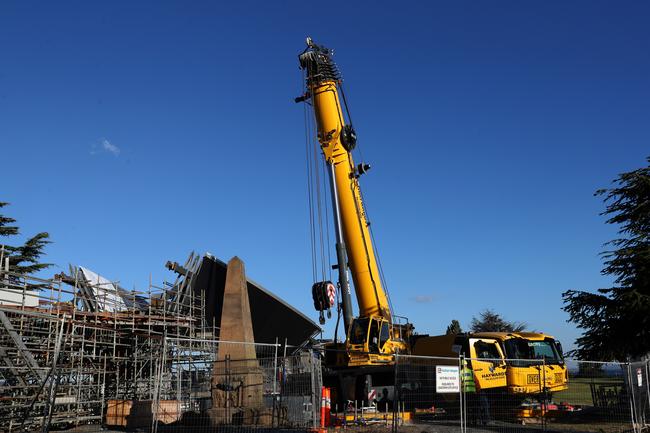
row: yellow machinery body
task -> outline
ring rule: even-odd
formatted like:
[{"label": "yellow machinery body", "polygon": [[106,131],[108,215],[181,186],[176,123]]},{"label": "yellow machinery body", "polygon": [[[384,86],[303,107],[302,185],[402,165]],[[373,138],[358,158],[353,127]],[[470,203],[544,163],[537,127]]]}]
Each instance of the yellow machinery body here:
[{"label": "yellow machinery body", "polygon": [[343,116],[336,83],[328,80],[313,87],[312,99],[318,127],[318,139],[327,163],[334,165],[334,173],[340,209],[341,223],[345,240],[350,267],[358,303],[360,317],[379,317],[390,318],[390,311],[388,301],[380,281],[378,268],[371,240],[366,217],[361,197],[358,180],[355,176],[355,168],[351,153],[343,147],[340,136],[344,126]]},{"label": "yellow machinery body", "polygon": [[461,354],[467,359],[473,371],[475,384],[478,390],[487,389],[500,389],[512,394],[522,395],[561,391],[568,388],[568,375],[559,344],[553,337],[546,334],[525,332],[483,332],[454,335],[426,336],[419,337],[413,347],[413,355],[455,357]]},{"label": "yellow machinery body", "polygon": [[309,56],[301,57],[301,63],[307,71],[307,95],[311,100],[317,127],[317,136],[326,164],[330,166],[338,208],[341,230],[347,256],[347,262],[352,278],[359,311],[358,315],[347,327],[345,344],[333,343],[329,345],[330,357],[339,366],[357,366],[391,364],[395,353],[408,352],[408,326],[399,326],[394,324],[387,295],[382,284],[358,180],[360,174],[354,163],[350,146],[345,143],[346,122],[339,97],[340,81],[332,71],[327,69],[331,67],[329,53],[321,47],[311,44]]}]

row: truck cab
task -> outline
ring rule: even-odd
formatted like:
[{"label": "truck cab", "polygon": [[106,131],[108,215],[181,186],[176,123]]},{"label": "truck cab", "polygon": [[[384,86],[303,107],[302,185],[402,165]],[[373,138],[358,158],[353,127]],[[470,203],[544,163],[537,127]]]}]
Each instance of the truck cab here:
[{"label": "truck cab", "polygon": [[500,389],[510,394],[518,395],[537,394],[543,392],[554,392],[566,389],[568,377],[560,343],[551,336],[539,333],[521,332],[517,333],[499,332],[483,332],[436,336],[421,336],[414,342],[413,355],[455,357],[461,355],[466,358],[473,372],[477,390]]},{"label": "truck cab", "polygon": [[500,337],[500,343],[504,350],[506,355],[508,382],[508,388],[510,393],[520,393],[557,392],[568,388],[568,373],[563,356],[561,344],[551,336],[539,333],[520,332],[518,333],[507,333]]}]

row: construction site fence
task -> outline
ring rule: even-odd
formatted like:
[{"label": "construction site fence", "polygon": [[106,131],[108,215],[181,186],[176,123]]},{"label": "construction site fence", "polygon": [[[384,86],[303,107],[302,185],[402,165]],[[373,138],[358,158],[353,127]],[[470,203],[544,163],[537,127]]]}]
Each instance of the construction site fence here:
[{"label": "construction site fence", "polygon": [[[300,350],[281,344],[258,344],[218,341],[200,341],[201,349],[210,348],[203,352],[188,347],[186,342],[179,342],[177,338],[164,338],[158,343],[157,356],[145,364],[126,359],[110,360],[104,356],[93,357],[81,350],[70,360],[63,360],[57,355],[51,356],[50,363],[38,361],[37,366],[22,365],[2,368],[0,384],[0,432],[42,432],[62,430],[148,432],[177,432],[250,431],[262,428],[307,431],[319,426],[322,382],[320,358],[309,350]],[[232,358],[229,353],[248,353],[250,359]],[[192,355],[177,356],[177,351],[194,350]],[[137,368],[140,372],[128,372]]]},{"label": "construction site fence", "polygon": [[[391,384],[370,383],[367,397],[359,401],[335,402],[322,386],[321,356],[317,351],[288,345],[281,338],[269,344],[222,341],[217,327],[204,317],[205,296],[182,292],[177,285],[126,292],[115,283],[100,281],[95,284],[78,278],[78,270],[48,281],[0,270],[0,432],[45,432],[54,430],[176,432],[286,430],[299,431],[378,424],[389,431],[492,432],[540,431],[549,432],[641,432],[647,430],[650,420],[649,361],[610,363],[570,360],[559,363],[544,359],[486,359],[426,357],[397,355]],[[469,380],[480,375],[484,381]]]},{"label": "construction site fence", "polygon": [[[394,389],[374,390],[390,399],[393,432],[433,431],[440,432],[600,432],[609,433],[650,431],[650,390],[648,381],[650,361],[617,363],[568,360],[558,363],[546,360],[498,359],[447,357],[397,356]],[[474,379],[482,375],[483,390]]]}]

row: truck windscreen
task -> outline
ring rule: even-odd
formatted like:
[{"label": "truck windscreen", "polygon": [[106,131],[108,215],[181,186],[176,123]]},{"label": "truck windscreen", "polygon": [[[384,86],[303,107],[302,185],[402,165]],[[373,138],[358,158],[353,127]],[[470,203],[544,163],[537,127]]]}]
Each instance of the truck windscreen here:
[{"label": "truck windscreen", "polygon": [[507,362],[514,366],[527,366],[532,364],[526,360],[534,361],[538,363],[554,364],[563,363],[561,356],[558,352],[552,339],[548,339],[540,341],[534,341],[517,338],[512,338],[504,342],[507,359],[519,360]]}]

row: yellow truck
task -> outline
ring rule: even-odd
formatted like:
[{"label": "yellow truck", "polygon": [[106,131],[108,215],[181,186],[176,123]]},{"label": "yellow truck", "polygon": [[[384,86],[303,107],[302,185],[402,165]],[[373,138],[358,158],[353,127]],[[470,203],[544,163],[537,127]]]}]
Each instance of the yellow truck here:
[{"label": "yellow truck", "polygon": [[560,343],[551,336],[542,333],[524,332],[482,332],[432,336],[421,336],[417,338],[412,349],[413,355],[451,357],[464,356],[473,372],[477,391],[490,389],[507,391],[510,395],[524,397],[532,394],[551,393],[567,389],[568,375]]}]

